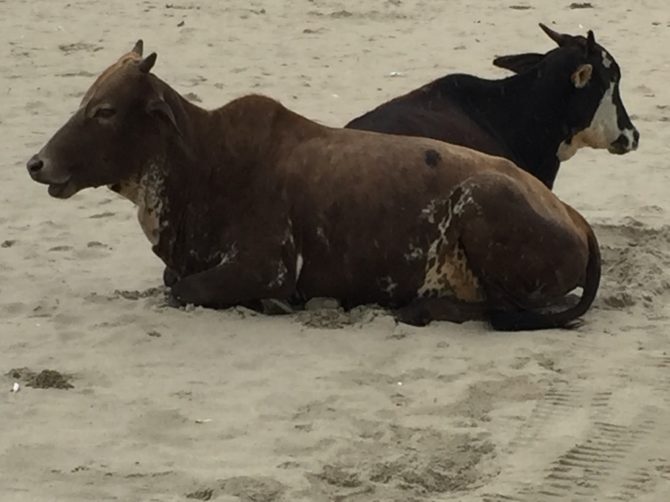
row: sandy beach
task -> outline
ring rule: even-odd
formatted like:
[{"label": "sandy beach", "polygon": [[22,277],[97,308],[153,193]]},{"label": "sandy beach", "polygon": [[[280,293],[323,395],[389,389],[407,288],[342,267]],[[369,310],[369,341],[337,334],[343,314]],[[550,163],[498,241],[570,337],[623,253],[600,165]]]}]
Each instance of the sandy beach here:
[{"label": "sandy beach", "polygon": [[[0,0],[0,152],[0,426],[0,501],[61,501],[418,502],[451,500],[469,502],[615,501],[664,502],[670,499],[670,132],[670,11],[665,0],[594,0],[592,8],[570,8],[570,1],[298,0],[172,2]],[[264,93],[323,125],[339,126],[384,101],[453,71],[494,78],[508,75],[490,64],[495,55],[548,51],[553,45],[536,23],[575,35],[593,28],[598,41],[614,55],[622,69],[621,96],[641,136],[639,151],[623,156],[585,149],[563,165],[554,191],[593,223],[603,251],[603,280],[597,300],[579,329],[497,334],[482,323],[434,323],[424,329],[398,324],[384,312],[363,307],[348,313],[326,309],[273,318],[245,310],[172,309],[165,304],[161,265],[137,223],[135,207],[107,189],[85,190],[66,202],[52,198],[26,174],[25,163],[71,114],[97,75],[142,37],[146,51],[159,53],[154,72],[191,100],[211,109],[249,92]]]}]

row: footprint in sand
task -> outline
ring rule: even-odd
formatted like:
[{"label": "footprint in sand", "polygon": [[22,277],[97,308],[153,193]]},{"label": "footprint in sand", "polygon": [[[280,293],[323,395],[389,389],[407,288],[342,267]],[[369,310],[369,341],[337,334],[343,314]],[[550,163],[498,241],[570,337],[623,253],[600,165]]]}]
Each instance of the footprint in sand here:
[{"label": "footprint in sand", "polygon": [[[309,493],[312,499],[343,500],[413,500],[417,497],[429,496],[431,500],[438,495],[440,499],[450,499],[448,493],[461,491],[481,482],[491,476],[481,464],[483,460],[495,454],[494,445],[485,438],[466,434],[447,434],[431,428],[410,428],[399,426],[389,426],[384,422],[379,422],[378,427],[386,432],[374,440],[355,440],[337,449],[332,463],[325,462],[320,470],[306,475],[311,487]],[[361,465],[360,458],[363,453],[367,461]]]},{"label": "footprint in sand", "polygon": [[225,479],[217,482],[217,487],[205,487],[199,488],[185,495],[187,499],[200,500],[206,501],[215,499],[223,495],[227,495],[238,498],[240,502],[273,502],[282,500],[282,495],[286,490],[286,486],[272,478],[264,477],[239,476]]},{"label": "footprint in sand", "polygon": [[45,318],[52,317],[53,314],[57,312],[60,306],[60,301],[57,299],[44,299],[37,304],[32,310],[32,314],[28,316],[31,318]]},{"label": "footprint in sand", "polygon": [[55,370],[47,369],[43,370],[38,373],[27,368],[16,368],[9,371],[6,375],[15,380],[23,382],[25,386],[41,389],[55,389],[68,390],[75,387],[70,383],[72,376],[61,373]]},{"label": "footprint in sand", "polygon": [[110,246],[98,241],[92,241],[87,243],[87,247],[84,249],[77,250],[73,253],[75,259],[80,260],[87,260],[98,259],[103,258],[108,256],[112,250]]},{"label": "footprint in sand", "polygon": [[69,251],[73,249],[72,246],[66,245],[58,245],[60,246],[55,246],[49,249],[48,251],[53,252],[58,252]]},{"label": "footprint in sand", "polygon": [[88,43],[80,42],[76,42],[78,43],[62,44],[58,46],[61,51],[67,54],[78,52],[97,52],[103,49],[103,47],[98,45]]}]

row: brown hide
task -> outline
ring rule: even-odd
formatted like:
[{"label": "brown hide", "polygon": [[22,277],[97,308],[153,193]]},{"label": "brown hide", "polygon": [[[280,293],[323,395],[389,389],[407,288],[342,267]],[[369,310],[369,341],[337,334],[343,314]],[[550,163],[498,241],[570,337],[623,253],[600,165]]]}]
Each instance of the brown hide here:
[{"label": "brown hide", "polygon": [[[155,252],[176,276],[172,291],[177,300],[216,308],[271,298],[304,300],[316,296],[335,297],[348,306],[371,302],[395,308],[415,305],[424,298],[483,305],[486,312],[505,317],[497,326],[503,329],[551,327],[565,324],[588,309],[597,288],[592,231],[583,219],[534,178],[507,160],[429,139],[402,137],[322,126],[292,112],[274,100],[260,96],[245,96],[211,112],[195,107],[149,71],[156,54],[142,60],[133,53],[107,70],[87,94],[88,100],[27,165],[33,180],[50,185],[50,194],[65,198],[86,187],[106,185],[138,204],[140,222]],[[550,303],[586,282],[591,296],[561,317],[536,317],[525,323],[518,318],[538,305]]]}]

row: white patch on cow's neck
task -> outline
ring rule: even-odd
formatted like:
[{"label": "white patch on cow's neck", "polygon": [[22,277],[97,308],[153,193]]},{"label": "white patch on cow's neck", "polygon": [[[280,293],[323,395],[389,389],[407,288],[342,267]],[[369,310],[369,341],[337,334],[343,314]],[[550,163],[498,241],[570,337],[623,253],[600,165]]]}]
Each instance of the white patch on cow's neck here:
[{"label": "white patch on cow's neck", "polygon": [[164,175],[159,163],[155,161],[150,162],[139,179],[128,180],[120,183],[118,193],[132,202],[138,207],[138,219],[141,227],[149,241],[154,246],[158,244],[161,230],[167,226],[167,221],[160,222],[160,216],[164,208]]},{"label": "white patch on cow's neck", "polygon": [[613,62],[610,58],[606,51],[602,50],[602,63],[605,68],[608,69],[610,68]]},{"label": "white patch on cow's neck", "polygon": [[283,286],[285,283],[288,272],[288,270],[283,260],[279,260],[277,263],[276,274],[274,278],[268,283],[268,287],[275,288]]},{"label": "white patch on cow's neck", "polygon": [[218,266],[222,266],[232,262],[236,260],[238,253],[237,245],[235,241],[230,246],[226,252],[220,252],[217,257],[219,261]]},{"label": "white patch on cow's neck", "polygon": [[580,148],[572,141],[568,143],[567,141],[560,142],[557,152],[557,158],[562,162],[567,160],[574,156],[577,151]]},{"label": "white patch on cow's neck", "polygon": [[394,292],[398,288],[398,284],[389,276],[378,279],[378,285],[389,297],[393,297]]},{"label": "white patch on cow's neck", "polygon": [[304,263],[303,257],[301,253],[297,253],[296,259],[295,280],[297,282],[298,282]]},{"label": "white patch on cow's neck", "polygon": [[617,110],[614,100],[614,90],[617,82],[612,82],[602,97],[600,103],[593,116],[590,125],[586,128],[578,132],[571,138],[570,142],[564,141],[560,144],[556,154],[559,161],[565,161],[572,157],[578,149],[587,146],[594,148],[607,148],[624,132],[619,129],[618,123]]}]

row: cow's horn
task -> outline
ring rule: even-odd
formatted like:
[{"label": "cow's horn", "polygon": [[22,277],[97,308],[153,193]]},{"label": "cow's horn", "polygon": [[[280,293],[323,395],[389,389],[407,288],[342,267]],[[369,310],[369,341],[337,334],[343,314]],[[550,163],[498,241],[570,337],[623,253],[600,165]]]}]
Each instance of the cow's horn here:
[{"label": "cow's horn", "polygon": [[139,69],[144,73],[149,73],[153,67],[155,63],[157,58],[157,53],[153,52],[139,62]]},{"label": "cow's horn", "polygon": [[573,38],[569,35],[565,34],[561,34],[551,29],[542,23],[539,23],[540,28],[555,42],[556,42],[558,46],[563,46],[569,42]]},{"label": "cow's horn", "polygon": [[593,54],[595,51],[595,47],[596,43],[594,34],[592,30],[588,30],[587,38],[586,51],[587,55]]},{"label": "cow's horn", "polygon": [[139,38],[135,44],[132,50],[133,53],[140,57],[142,57],[143,51],[143,40]]}]

